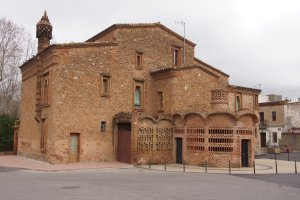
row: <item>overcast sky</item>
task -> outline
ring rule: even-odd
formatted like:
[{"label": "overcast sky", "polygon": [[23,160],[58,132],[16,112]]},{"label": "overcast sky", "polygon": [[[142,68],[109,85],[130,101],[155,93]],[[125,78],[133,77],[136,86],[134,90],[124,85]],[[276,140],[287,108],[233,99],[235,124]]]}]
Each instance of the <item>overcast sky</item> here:
[{"label": "overcast sky", "polygon": [[230,84],[258,88],[261,83],[262,94],[279,94],[295,101],[300,95],[300,0],[104,0],[86,0],[82,1],[68,0],[1,0],[0,17],[5,17],[22,26],[35,37],[35,27],[46,9],[50,20],[53,26],[53,34],[55,43],[70,42],[82,42],[113,24],[118,23],[145,23],[160,22],[176,32],[183,35],[183,26],[174,22],[182,20],[186,23],[186,37],[197,44],[195,53],[196,57],[230,75]]}]

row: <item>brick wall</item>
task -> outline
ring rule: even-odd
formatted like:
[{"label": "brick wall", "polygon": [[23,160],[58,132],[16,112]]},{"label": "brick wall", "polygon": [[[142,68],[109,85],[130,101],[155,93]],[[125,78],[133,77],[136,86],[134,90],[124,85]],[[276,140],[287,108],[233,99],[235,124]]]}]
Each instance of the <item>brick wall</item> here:
[{"label": "brick wall", "polygon": [[[228,99],[228,108],[218,111],[212,109],[211,100],[211,91],[217,89],[228,90],[228,76],[194,59],[194,45],[188,41],[186,45],[186,61],[185,66],[178,66],[173,68],[174,47],[183,48],[183,40],[157,26],[140,28],[118,28],[98,38],[95,42],[55,45],[47,49],[21,67],[23,76],[20,131],[19,142],[19,154],[35,158],[46,160],[51,163],[68,163],[70,151],[70,133],[79,133],[79,161],[112,161],[117,159],[117,137],[118,127],[112,120],[120,113],[129,113],[131,126],[131,162],[175,162],[175,137],[181,137],[185,146],[187,140],[186,136],[174,133],[174,127],[205,127],[206,133],[211,126],[227,127],[231,126],[235,127],[238,120],[235,116],[235,91],[230,91]],[[206,157],[214,166],[226,166],[228,156],[233,159],[236,166],[240,166],[240,141],[234,136],[233,153],[227,154],[197,153],[197,155],[183,150],[183,154],[189,163],[195,164],[201,161]],[[153,147],[154,151],[138,149],[140,128],[146,125],[153,128],[154,143],[160,138],[158,146]],[[47,72],[49,77],[49,106],[42,105],[39,99],[39,92],[42,86],[38,84],[41,76]],[[142,109],[134,110],[134,92],[137,81],[143,88]],[[250,112],[254,113],[252,96],[243,91],[238,91],[246,94],[243,96],[245,108]],[[103,96],[101,89],[104,74],[108,80],[109,86],[109,94]],[[136,69],[136,52],[142,53],[142,68]],[[254,117],[241,120],[243,127],[253,126]],[[163,110],[158,110],[158,92],[163,92]],[[43,123],[45,128],[44,141],[46,146],[44,150],[40,149],[42,130]],[[170,68],[168,70],[157,73],[150,73],[150,71],[159,68]],[[101,121],[106,122],[106,130],[101,133],[100,126]],[[143,122],[141,115],[146,115],[149,119]],[[252,136],[240,136],[250,140],[252,145]],[[208,136],[207,134],[205,148],[208,149]],[[201,117],[191,113],[201,113]],[[177,118],[172,119],[176,114]]]}]

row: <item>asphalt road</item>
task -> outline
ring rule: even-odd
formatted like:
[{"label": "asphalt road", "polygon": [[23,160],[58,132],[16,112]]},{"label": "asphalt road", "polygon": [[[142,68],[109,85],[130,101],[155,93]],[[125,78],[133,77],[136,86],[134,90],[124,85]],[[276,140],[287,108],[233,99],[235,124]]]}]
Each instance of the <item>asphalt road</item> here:
[{"label": "asphalt road", "polygon": [[[286,160],[286,162],[289,158],[290,161],[300,161],[300,152],[290,152],[292,153],[287,154],[289,153],[284,153],[276,154],[276,159],[279,160]],[[259,159],[263,158],[266,159],[275,159],[275,154],[265,154],[263,155],[259,155],[255,156],[255,159]]]},{"label": "asphalt road", "polygon": [[245,178],[253,179],[262,181],[276,184],[280,187],[284,186],[297,188],[300,189],[300,174],[276,174],[263,174],[255,175],[244,174],[240,175],[233,175]]},{"label": "asphalt road", "polygon": [[300,190],[298,182],[294,185],[273,183],[274,181],[267,182],[255,179],[221,174],[188,173],[178,172],[173,173],[140,169],[136,168],[126,169],[114,169],[88,170],[61,172],[42,172],[0,168],[0,200],[7,200],[83,200],[145,200],[194,200],[198,199],[205,200],[253,200],[274,200],[278,199],[283,200],[299,200]]}]

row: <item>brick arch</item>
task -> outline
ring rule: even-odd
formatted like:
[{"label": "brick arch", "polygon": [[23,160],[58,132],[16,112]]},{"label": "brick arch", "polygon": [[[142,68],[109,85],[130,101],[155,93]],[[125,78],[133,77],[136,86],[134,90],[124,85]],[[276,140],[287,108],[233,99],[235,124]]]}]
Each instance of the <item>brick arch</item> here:
[{"label": "brick arch", "polygon": [[127,112],[121,112],[117,114],[113,117],[113,124],[120,123],[131,123],[131,113]]},{"label": "brick arch", "polygon": [[252,117],[249,115],[243,115],[245,116],[241,116],[238,120],[237,123],[237,127],[245,127],[249,128],[254,126],[254,123]]},{"label": "brick arch", "polygon": [[155,118],[149,115],[145,115],[147,116],[143,116],[139,117],[139,120],[140,122],[144,120],[149,120],[153,122],[153,123],[157,123],[156,122]]},{"label": "brick arch", "polygon": [[248,113],[238,116],[237,125],[239,127],[254,127],[255,125],[258,121],[258,116],[253,113]]},{"label": "brick arch", "polygon": [[175,125],[175,127],[184,127],[185,123],[184,125],[184,120],[183,120],[181,115],[179,114],[177,114],[173,116],[173,122]]},{"label": "brick arch", "polygon": [[150,117],[143,117],[139,119],[139,124],[138,122],[139,126],[139,127],[146,126],[152,126],[156,124],[156,122],[154,118]]},{"label": "brick arch", "polygon": [[167,118],[161,118],[156,121],[156,122],[158,126],[168,126],[173,125],[173,124],[172,120],[171,120]]},{"label": "brick arch", "polygon": [[237,119],[235,115],[231,113],[223,112],[221,113],[212,113],[207,116],[207,123],[209,126],[216,127],[235,127],[236,125]]},{"label": "brick arch", "polygon": [[199,113],[187,113],[186,115],[185,113],[183,120],[184,118],[185,125],[188,127],[202,127],[206,126],[206,121],[205,117],[204,117]]}]

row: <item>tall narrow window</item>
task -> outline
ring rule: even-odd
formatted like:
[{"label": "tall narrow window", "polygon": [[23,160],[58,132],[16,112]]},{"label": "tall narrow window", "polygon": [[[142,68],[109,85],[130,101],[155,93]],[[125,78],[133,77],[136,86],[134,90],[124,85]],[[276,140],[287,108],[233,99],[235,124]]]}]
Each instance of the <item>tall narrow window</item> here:
[{"label": "tall narrow window", "polygon": [[140,52],[137,52],[136,55],[136,69],[142,69],[142,63],[143,65],[142,61],[143,63],[142,55],[144,55]]},{"label": "tall narrow window", "polygon": [[44,80],[44,103],[47,104],[48,104],[48,80],[46,80],[48,79]]},{"label": "tall narrow window", "polygon": [[241,93],[237,93],[236,95],[236,99],[235,102],[236,100],[235,104],[236,108],[235,107],[236,111],[237,111],[241,110],[242,106],[242,99],[241,101],[242,96]]},{"label": "tall narrow window", "polygon": [[158,111],[163,111],[163,93],[164,92],[160,91],[158,93]]},{"label": "tall narrow window", "polygon": [[104,97],[109,97],[110,93],[110,75],[107,74],[103,75],[102,73],[101,78],[101,96]]},{"label": "tall narrow window", "polygon": [[144,82],[142,81],[135,81],[134,90],[134,102],[133,102],[135,110],[136,109],[143,109],[144,99]]},{"label": "tall narrow window", "polygon": [[42,84],[43,82],[42,87],[42,104],[44,105],[48,105],[49,103],[49,75],[48,73],[44,75],[43,74],[42,82],[43,80]]},{"label": "tall narrow window", "polygon": [[100,130],[102,133],[106,132],[106,122],[105,121],[101,121],[100,126]]},{"label": "tall narrow window", "polygon": [[236,111],[240,110],[240,97],[238,95],[236,98]]},{"label": "tall narrow window", "polygon": [[46,127],[45,120],[42,120],[41,125],[41,129],[40,144],[40,148],[42,153],[46,152],[45,151],[46,145],[46,141],[45,143],[46,139],[46,132],[47,128]]},{"label": "tall narrow window", "polygon": [[260,123],[263,124],[264,124],[265,119],[264,118],[264,112],[259,112],[260,119]]},{"label": "tall narrow window", "polygon": [[135,90],[134,99],[134,107],[137,109],[141,108],[141,88],[140,86],[136,86]]},{"label": "tall narrow window", "polygon": [[181,65],[181,49],[177,47],[174,47],[174,51],[173,60],[174,58],[173,62],[174,66],[178,66]]},{"label": "tall narrow window", "polygon": [[272,121],[276,121],[276,111],[272,111]]}]

